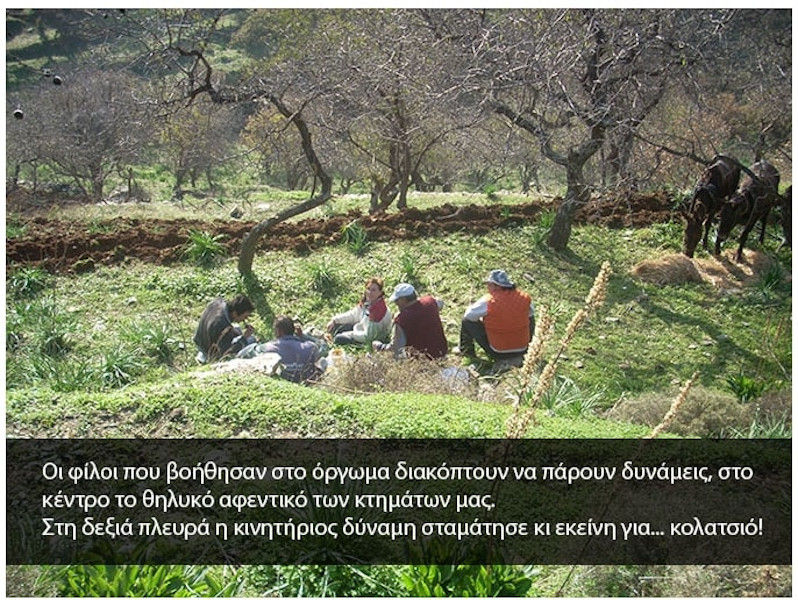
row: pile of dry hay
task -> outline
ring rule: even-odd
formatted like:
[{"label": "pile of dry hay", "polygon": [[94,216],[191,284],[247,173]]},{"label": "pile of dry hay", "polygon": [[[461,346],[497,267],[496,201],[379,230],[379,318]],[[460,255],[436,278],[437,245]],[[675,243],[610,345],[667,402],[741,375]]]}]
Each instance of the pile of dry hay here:
[{"label": "pile of dry hay", "polygon": [[740,288],[753,283],[771,267],[772,259],[762,252],[744,249],[743,263],[734,262],[734,249],[729,249],[718,257],[702,259],[692,259],[680,253],[668,254],[655,259],[645,260],[632,267],[630,273],[643,281],[660,285],[671,285],[692,282],[706,282],[720,289]]}]

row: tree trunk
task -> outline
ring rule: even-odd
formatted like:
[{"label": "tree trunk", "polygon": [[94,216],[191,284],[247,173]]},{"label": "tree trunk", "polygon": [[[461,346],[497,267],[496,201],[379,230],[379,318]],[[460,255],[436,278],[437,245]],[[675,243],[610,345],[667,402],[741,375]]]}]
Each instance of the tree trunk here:
[{"label": "tree trunk", "polygon": [[369,213],[372,214],[382,212],[387,209],[397,196],[398,192],[397,188],[399,181],[395,173],[393,171],[389,181],[384,183],[379,177],[372,177],[372,182],[371,199]]},{"label": "tree trunk", "polygon": [[397,207],[399,210],[403,210],[407,208],[407,194],[410,183],[411,160],[410,153],[410,148],[408,142],[403,142],[401,145],[401,154],[399,180],[399,197],[397,203]]},{"label": "tree trunk", "polygon": [[407,209],[407,199],[408,185],[404,182],[400,187],[398,197],[397,205],[397,209],[402,210]]},{"label": "tree trunk", "polygon": [[103,194],[104,180],[102,168],[92,170],[91,187],[91,197],[94,202],[101,202],[103,199]]},{"label": "tree trunk", "polygon": [[417,191],[422,192],[426,192],[431,191],[429,188],[429,184],[425,182],[421,174],[420,174],[416,168],[411,175],[411,183]]},{"label": "tree trunk", "polygon": [[370,196],[369,214],[374,214],[378,211],[379,207],[379,191],[373,184],[372,186]]},{"label": "tree trunk", "polygon": [[183,168],[177,168],[175,175],[175,183],[173,189],[173,195],[178,201],[182,201],[183,195],[183,191],[182,189],[186,174],[186,170]]},{"label": "tree trunk", "polygon": [[353,178],[349,178],[342,175],[340,183],[340,195],[344,195],[348,194],[351,187],[354,181]]},{"label": "tree trunk", "polygon": [[286,167],[286,186],[287,190],[292,191],[297,189],[299,176],[298,171],[292,166],[290,165]]},{"label": "tree trunk", "polygon": [[275,225],[293,216],[303,213],[327,202],[332,196],[332,190],[333,180],[325,171],[314,149],[310,132],[300,112],[294,112],[278,98],[274,96],[269,96],[270,101],[284,117],[294,124],[300,134],[303,150],[313,173],[321,181],[321,189],[318,195],[285,210],[271,218],[260,222],[243,238],[238,264],[238,270],[241,275],[245,276],[252,273],[252,264],[257,244],[262,235]]},{"label": "tree trunk", "polygon": [[606,187],[619,187],[627,184],[630,178],[630,165],[634,140],[633,133],[626,133],[615,137],[609,143],[607,153],[602,161],[603,171],[603,185]]},{"label": "tree trunk", "polygon": [[11,190],[16,190],[18,187],[19,176],[21,168],[20,162],[15,163],[12,177],[11,182]]},{"label": "tree trunk", "polygon": [[33,170],[32,173],[32,194],[33,198],[36,198],[37,191],[38,185],[38,165],[37,161],[33,161],[32,166]]},{"label": "tree trunk", "polygon": [[390,185],[385,187],[380,194],[380,202],[376,212],[383,212],[391,205],[396,198],[399,192],[398,186],[398,182],[392,182]]},{"label": "tree trunk", "polygon": [[582,160],[576,153],[570,153],[567,168],[567,188],[565,200],[558,209],[550,231],[547,238],[547,244],[558,252],[566,249],[571,234],[573,218],[576,211],[580,206],[584,205],[588,198],[588,190],[584,181],[583,170],[586,159]]}]

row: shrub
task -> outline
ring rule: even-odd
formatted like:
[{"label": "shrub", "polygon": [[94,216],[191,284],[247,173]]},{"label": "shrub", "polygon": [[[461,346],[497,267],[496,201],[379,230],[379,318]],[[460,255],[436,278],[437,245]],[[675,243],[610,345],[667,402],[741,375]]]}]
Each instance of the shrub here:
[{"label": "shrub", "polygon": [[342,228],[341,233],[341,239],[343,244],[352,252],[357,255],[363,254],[368,246],[368,237],[367,232],[356,219]]},{"label": "shrub", "polygon": [[53,391],[65,393],[76,391],[81,391],[94,388],[97,382],[97,375],[90,363],[82,360],[74,360],[56,359],[35,353],[30,359],[30,369],[35,379],[46,381]]},{"label": "shrub", "polygon": [[601,403],[604,394],[601,392],[585,393],[568,377],[557,375],[553,384],[541,399],[541,406],[546,409],[553,416],[577,418],[582,418],[591,415]]},{"label": "shrub", "polygon": [[726,382],[729,388],[741,403],[746,404],[761,397],[767,389],[767,383],[759,381],[740,372],[739,374],[730,376],[726,378]]},{"label": "shrub", "polygon": [[98,372],[100,380],[105,387],[112,388],[122,387],[130,383],[134,380],[135,376],[142,372],[146,366],[140,356],[136,349],[130,349],[123,346],[118,346],[106,352],[101,358]]},{"label": "shrub", "polygon": [[[690,394],[671,424],[669,429],[672,433],[688,437],[726,437],[731,429],[747,429],[753,420],[757,407],[756,403],[742,404],[730,394],[696,385],[691,388]],[[661,421],[670,405],[674,394],[666,391],[644,393],[640,396],[621,399],[604,415],[609,418],[653,427]],[[760,404],[763,412],[776,414],[780,410],[774,407],[766,409],[764,404]]]},{"label": "shrub", "polygon": [[309,263],[308,268],[311,282],[310,285],[311,289],[319,293],[322,298],[327,299],[331,298],[337,295],[341,285],[337,273],[329,261],[323,260],[324,261]]},{"label": "shrub", "polygon": [[166,323],[144,323],[135,325],[123,333],[123,338],[134,346],[142,349],[146,355],[152,357],[158,363],[172,365],[174,358],[174,354],[179,342],[172,334],[169,327]]},{"label": "shrub", "polygon": [[418,358],[396,359],[388,352],[368,355],[353,356],[334,365],[324,374],[322,382],[337,388],[367,392],[385,391],[392,392],[411,392],[435,394],[456,394],[464,398],[476,399],[478,395],[477,381],[464,369],[457,369],[451,366],[444,376],[445,362]]},{"label": "shrub", "polygon": [[234,577],[227,582],[209,567],[188,565],[79,565],[74,566],[51,567],[45,573],[45,578],[56,585],[59,595],[77,597],[233,597],[239,595],[242,585],[240,578]]},{"label": "shrub", "polygon": [[51,276],[45,271],[37,267],[22,267],[12,272],[9,278],[7,288],[15,297],[32,297],[44,289],[50,284]]},{"label": "shrub", "polygon": [[521,567],[506,565],[409,565],[402,575],[402,581],[411,596],[426,597],[510,597],[525,596],[531,587],[537,574],[536,570],[530,566]]},{"label": "shrub", "polygon": [[351,596],[394,597],[401,595],[402,591],[398,578],[398,572],[401,567],[389,566],[315,565],[287,565],[283,566],[259,566],[247,568],[245,572],[248,587],[254,588],[259,596],[296,597],[347,597]]},{"label": "shrub", "polygon": [[227,255],[227,250],[221,241],[227,237],[223,234],[213,235],[206,232],[193,229],[189,231],[189,241],[184,250],[184,256],[191,262],[202,267],[209,267],[218,263],[221,259]]}]

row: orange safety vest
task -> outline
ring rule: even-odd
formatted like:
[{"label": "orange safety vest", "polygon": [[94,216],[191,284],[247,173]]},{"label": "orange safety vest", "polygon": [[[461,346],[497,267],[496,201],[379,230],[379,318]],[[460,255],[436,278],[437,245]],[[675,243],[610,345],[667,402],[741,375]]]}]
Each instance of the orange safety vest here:
[{"label": "orange safety vest", "polygon": [[530,295],[525,292],[515,289],[504,289],[494,291],[487,301],[487,313],[483,319],[484,324],[490,346],[498,352],[524,349],[530,343],[529,320],[529,312],[531,301]]}]

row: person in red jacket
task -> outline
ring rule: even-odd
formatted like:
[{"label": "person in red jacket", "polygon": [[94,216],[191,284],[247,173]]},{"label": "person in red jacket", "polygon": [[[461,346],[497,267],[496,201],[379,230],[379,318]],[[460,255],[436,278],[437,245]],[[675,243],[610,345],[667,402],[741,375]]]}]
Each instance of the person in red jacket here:
[{"label": "person in red jacket", "polygon": [[461,325],[459,352],[464,356],[472,359],[476,357],[474,342],[480,345],[491,359],[512,358],[524,355],[534,332],[534,306],[529,295],[525,292],[518,290],[505,271],[499,269],[491,271],[485,280],[489,292],[466,309]]},{"label": "person in red jacket", "polygon": [[424,356],[431,358],[440,358],[446,355],[448,348],[439,312],[444,303],[428,295],[418,297],[413,286],[407,283],[400,283],[395,288],[389,300],[395,302],[400,312],[395,318],[392,341],[387,344],[377,341],[373,341],[373,350],[392,350],[395,356],[399,356],[402,352]]}]

